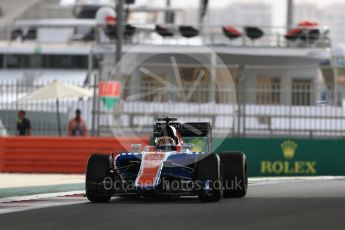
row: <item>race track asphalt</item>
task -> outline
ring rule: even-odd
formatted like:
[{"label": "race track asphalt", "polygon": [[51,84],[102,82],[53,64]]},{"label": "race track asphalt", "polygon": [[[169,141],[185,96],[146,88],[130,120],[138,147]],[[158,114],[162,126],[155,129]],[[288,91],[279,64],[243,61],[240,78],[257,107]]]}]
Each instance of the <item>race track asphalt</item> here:
[{"label": "race track asphalt", "polygon": [[45,230],[92,229],[134,229],[138,230],[155,229],[167,230],[172,229],[249,229],[287,229],[291,230],[300,229],[345,229],[345,179],[335,180],[309,180],[287,181],[279,183],[267,183],[251,184],[246,198],[238,199],[225,199],[216,203],[200,203],[196,198],[185,198],[173,201],[133,201],[117,198],[106,204],[99,204],[85,203],[73,205],[37,209],[0,215],[0,229],[4,230],[11,229],[19,230],[24,229],[34,230],[39,229]]}]

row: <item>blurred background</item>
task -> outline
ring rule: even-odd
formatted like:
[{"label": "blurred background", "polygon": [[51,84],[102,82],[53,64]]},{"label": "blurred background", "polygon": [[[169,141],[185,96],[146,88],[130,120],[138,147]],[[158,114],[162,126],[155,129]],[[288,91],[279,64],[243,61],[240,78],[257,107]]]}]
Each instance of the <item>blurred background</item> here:
[{"label": "blurred background", "polygon": [[[150,135],[152,122],[158,115],[178,116],[183,120],[204,120],[212,123],[215,136],[262,137],[343,138],[345,125],[344,95],[345,73],[345,29],[342,13],[345,9],[345,4],[339,0],[319,1],[297,0],[249,0],[243,1],[231,0],[225,1],[203,0],[121,0],[117,1],[95,0],[0,0],[0,135],[17,135],[17,111],[24,109],[32,127],[32,135],[44,136],[67,135],[67,125],[78,107],[81,111],[91,136]],[[84,97],[59,98],[58,117],[55,99],[44,97],[34,101],[20,99],[54,81],[58,81],[90,90],[92,96]],[[110,86],[119,82],[120,92],[101,93],[100,85]],[[120,63],[122,55],[131,55],[127,61]],[[169,83],[177,87],[169,91]],[[189,94],[187,99],[180,96]]]}]

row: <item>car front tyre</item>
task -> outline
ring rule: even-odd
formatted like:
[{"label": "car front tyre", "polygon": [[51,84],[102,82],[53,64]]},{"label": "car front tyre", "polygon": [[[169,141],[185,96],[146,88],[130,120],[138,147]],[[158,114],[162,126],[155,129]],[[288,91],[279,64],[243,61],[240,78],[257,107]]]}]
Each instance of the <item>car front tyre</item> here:
[{"label": "car front tyre", "polygon": [[211,153],[206,156],[202,156],[197,160],[196,165],[196,175],[197,182],[201,182],[202,185],[208,181],[212,182],[212,188],[210,191],[206,191],[203,187],[199,192],[198,197],[200,201],[205,202],[214,202],[218,201],[222,198],[223,194],[222,185],[222,181],[221,164],[220,159],[218,155],[213,153]]},{"label": "car front tyre", "polygon": [[109,191],[103,186],[100,187],[95,185],[103,184],[106,179],[110,174],[110,164],[109,155],[95,154],[90,156],[87,164],[86,179],[85,186],[86,192],[86,196],[89,201],[98,203],[107,202],[111,199],[111,195]]},{"label": "car front tyre", "polygon": [[247,168],[248,168],[245,154],[242,152],[224,152],[219,154],[221,161],[222,166],[223,182],[224,192],[223,196],[226,198],[240,198],[245,196],[247,192],[248,184]]}]

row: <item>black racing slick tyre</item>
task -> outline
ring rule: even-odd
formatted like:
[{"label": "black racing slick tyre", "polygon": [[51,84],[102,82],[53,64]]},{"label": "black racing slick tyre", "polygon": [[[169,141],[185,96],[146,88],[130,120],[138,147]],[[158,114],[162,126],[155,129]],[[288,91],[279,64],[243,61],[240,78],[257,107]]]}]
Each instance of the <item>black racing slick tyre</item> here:
[{"label": "black racing slick tyre", "polygon": [[[197,159],[196,166],[196,182],[203,188],[200,188],[198,196],[199,200],[203,202],[214,202],[219,201],[222,197],[223,193],[222,186],[222,179],[221,164],[220,159],[218,155],[213,153],[211,153],[206,156],[202,156]],[[204,186],[208,181],[213,183],[210,190],[205,190]]]},{"label": "black racing slick tyre", "polygon": [[242,152],[224,152],[219,154],[221,161],[222,166],[223,186],[224,190],[222,195],[226,198],[240,198],[245,196],[247,192],[248,185],[247,166],[247,162],[245,154]]},{"label": "black racing slick tyre", "polygon": [[86,196],[90,202],[108,202],[111,198],[111,194],[104,185],[105,180],[110,174],[110,162],[109,155],[95,154],[90,156],[87,164],[86,179],[85,187],[86,191]]}]

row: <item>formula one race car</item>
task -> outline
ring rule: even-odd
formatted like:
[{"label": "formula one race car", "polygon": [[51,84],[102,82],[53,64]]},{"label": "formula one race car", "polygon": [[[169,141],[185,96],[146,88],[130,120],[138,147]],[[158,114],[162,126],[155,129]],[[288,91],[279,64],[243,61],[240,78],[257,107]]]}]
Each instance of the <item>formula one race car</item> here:
[{"label": "formula one race car", "polygon": [[[218,201],[223,197],[242,197],[246,195],[248,182],[247,175],[247,163],[245,154],[241,152],[233,152],[211,153],[212,133],[210,123],[206,122],[178,123],[176,118],[159,118],[157,122],[153,124],[154,145],[145,147],[141,150],[141,145],[132,145],[132,151],[120,153],[116,155],[112,154],[105,155],[101,154],[94,154],[90,156],[87,166],[86,179],[86,197],[93,202],[108,202],[112,196],[130,197],[138,199],[148,197],[153,198],[160,197],[169,198],[167,197],[177,198],[181,196],[197,196],[201,201],[210,202]],[[190,143],[186,143],[189,139]]]}]

